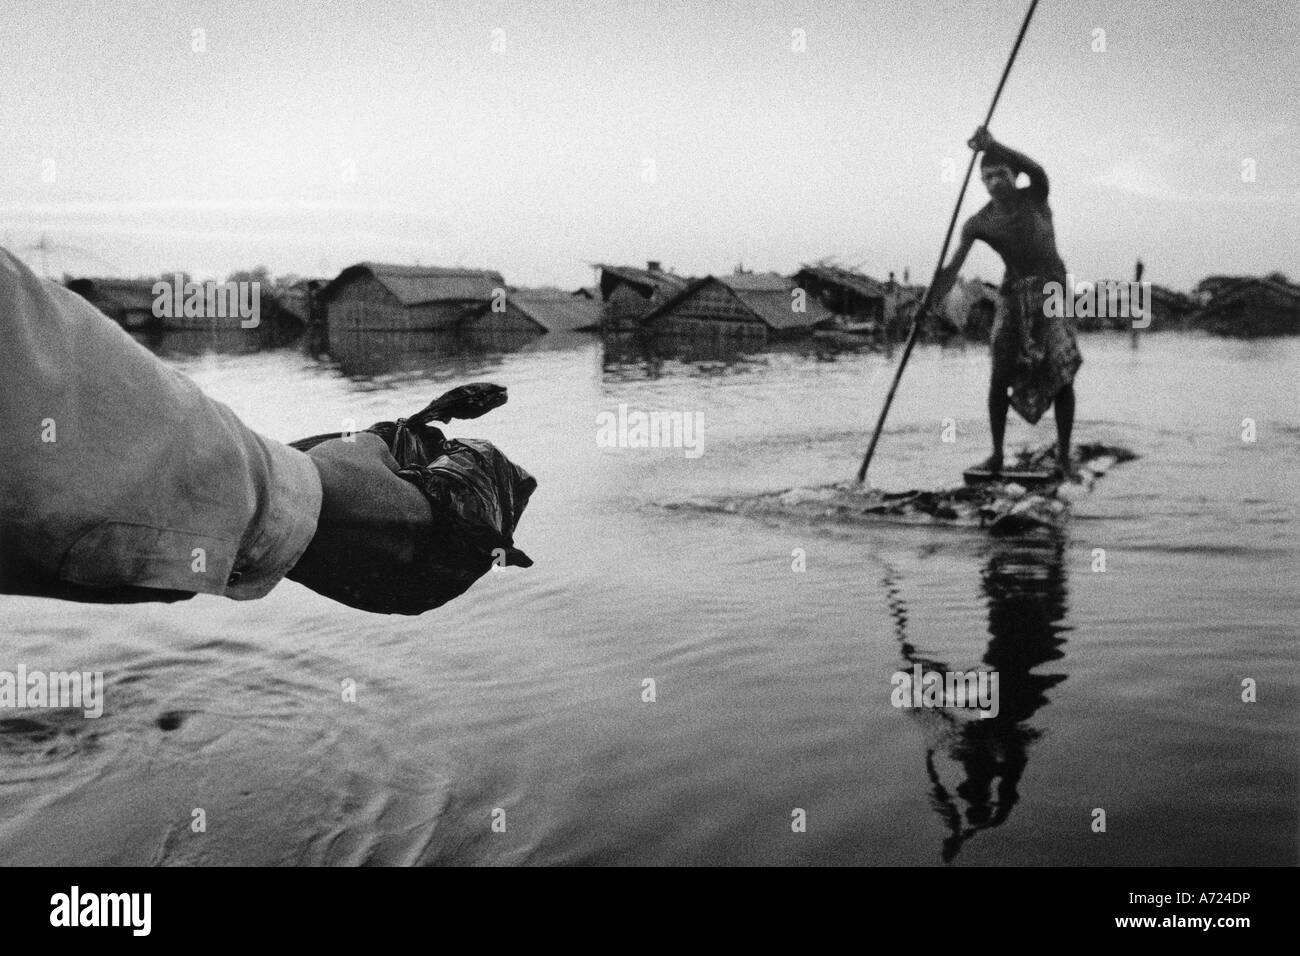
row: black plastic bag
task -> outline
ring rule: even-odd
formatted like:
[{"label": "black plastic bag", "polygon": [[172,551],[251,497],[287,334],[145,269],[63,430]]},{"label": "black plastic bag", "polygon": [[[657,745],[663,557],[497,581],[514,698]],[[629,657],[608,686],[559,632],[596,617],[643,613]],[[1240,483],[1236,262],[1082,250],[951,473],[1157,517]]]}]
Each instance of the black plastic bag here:
[{"label": "black plastic bag", "polygon": [[[432,531],[416,561],[429,575],[420,582],[422,593],[409,599],[423,610],[433,609],[461,595],[494,565],[529,567],[534,562],[514,545],[513,532],[538,482],[487,440],[450,439],[428,422],[476,418],[508,401],[506,388],[491,383],[475,383],[452,389],[409,418],[377,423],[364,431],[380,436],[399,465],[398,475],[418,487],[430,501],[434,517]],[[340,432],[296,440],[290,446],[305,451],[324,441],[342,437]]]}]

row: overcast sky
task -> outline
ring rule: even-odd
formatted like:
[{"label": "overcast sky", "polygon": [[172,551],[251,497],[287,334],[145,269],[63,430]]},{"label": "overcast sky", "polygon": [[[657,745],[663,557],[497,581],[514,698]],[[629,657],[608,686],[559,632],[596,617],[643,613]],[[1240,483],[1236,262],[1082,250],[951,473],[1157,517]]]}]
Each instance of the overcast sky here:
[{"label": "overcast sky", "polygon": [[[328,277],[358,259],[497,268],[514,284],[589,284],[589,262],[658,259],[687,275],[730,271],[735,265],[783,271],[828,255],[878,276],[910,266],[914,281],[928,281],[969,152],[964,143],[983,116],[1027,4],[1021,0],[786,2],[436,2],[94,2],[6,0],[0,50],[0,243],[19,252],[48,235],[50,270],[136,275],[184,268],[204,277],[254,265]],[[1082,277],[1127,277],[1140,254],[1153,280],[1185,289],[1210,272],[1300,272],[1300,2],[1257,0],[1248,4],[1159,0],[1042,0],[992,125],[995,136],[1039,159],[1050,174],[1059,248],[1069,268]],[[1000,279],[997,257],[980,246],[966,273]],[[968,216],[987,198],[976,180],[963,207]]]}]

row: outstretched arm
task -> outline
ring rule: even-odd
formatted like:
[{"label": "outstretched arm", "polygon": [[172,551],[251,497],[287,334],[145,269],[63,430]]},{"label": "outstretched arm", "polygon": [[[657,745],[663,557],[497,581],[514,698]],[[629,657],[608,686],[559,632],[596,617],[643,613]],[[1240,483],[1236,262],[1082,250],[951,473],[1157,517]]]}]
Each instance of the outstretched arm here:
[{"label": "outstretched arm", "polygon": [[307,454],[253,432],[228,408],[205,395],[195,383],[155,357],[77,294],[38,277],[7,251],[0,251],[0,440],[5,456],[0,467],[0,592],[99,602],[174,601],[201,592],[248,600],[266,595],[286,574],[329,598],[355,606],[374,609],[398,577],[417,571],[418,543],[434,532],[431,506],[419,489],[396,474],[397,465],[380,438],[360,433],[351,441],[324,442]]}]

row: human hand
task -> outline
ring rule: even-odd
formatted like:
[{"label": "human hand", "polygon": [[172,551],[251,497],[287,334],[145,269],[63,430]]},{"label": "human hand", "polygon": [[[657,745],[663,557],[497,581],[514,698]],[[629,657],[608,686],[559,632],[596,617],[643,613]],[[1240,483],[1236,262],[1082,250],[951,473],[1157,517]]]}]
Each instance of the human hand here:
[{"label": "human hand", "polygon": [[975,133],[968,142],[968,145],[972,150],[977,152],[989,150],[995,143],[995,141],[988,130],[986,126],[982,126],[977,129]]},{"label": "human hand", "polygon": [[355,608],[383,613],[418,614],[430,606],[421,599],[421,584],[428,578],[419,561],[420,543],[434,531],[431,504],[419,489],[396,474],[400,467],[381,438],[371,433],[357,432],[352,442],[333,438],[308,450],[320,476],[323,495],[316,533],[300,560],[287,576],[322,595]]}]

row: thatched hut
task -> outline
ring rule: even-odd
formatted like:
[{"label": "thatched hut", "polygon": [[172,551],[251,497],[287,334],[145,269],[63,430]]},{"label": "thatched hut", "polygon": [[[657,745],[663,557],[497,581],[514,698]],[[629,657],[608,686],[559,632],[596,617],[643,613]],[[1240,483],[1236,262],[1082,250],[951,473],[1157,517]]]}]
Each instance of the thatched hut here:
[{"label": "thatched hut", "polygon": [[493,270],[407,266],[365,262],[346,268],[320,292],[330,332],[360,330],[387,331],[431,331],[453,328],[483,312],[495,300],[505,300],[506,288],[502,274]]},{"label": "thatched hut", "polygon": [[803,265],[794,277],[795,283],[823,305],[828,311],[841,318],[841,323],[849,326],[866,327],[900,336],[906,333],[925,293],[925,288],[896,282],[892,272],[888,281],[880,281],[856,270],[826,263]]},{"label": "thatched hut", "polygon": [[641,318],[684,289],[692,280],[663,269],[659,261],[648,261],[646,270],[630,266],[600,265],[599,291],[604,307],[602,326],[608,330],[633,329]]},{"label": "thatched hut", "polygon": [[509,290],[500,305],[494,304],[465,322],[464,329],[478,331],[492,330],[525,333],[534,333],[591,331],[599,328],[602,314],[601,305],[588,295],[571,293],[552,288],[519,289]]},{"label": "thatched hut", "polygon": [[1300,333],[1300,285],[1288,281],[1282,276],[1248,277],[1229,283],[1215,283],[1203,308],[1190,319],[1191,323],[1216,334],[1246,336],[1290,334]]},{"label": "thatched hut", "polygon": [[827,264],[803,265],[794,276],[794,282],[833,314],[848,317],[857,321],[884,323],[888,293],[886,285],[858,271]]},{"label": "thatched hut", "polygon": [[160,327],[161,321],[154,313],[155,296],[153,289],[156,279],[91,278],[73,278],[66,283],[67,288],[77,293],[110,318],[116,321],[125,328],[133,330]]},{"label": "thatched hut", "polygon": [[1162,330],[1183,328],[1187,326],[1198,309],[1198,302],[1193,296],[1157,284],[1152,284],[1150,291],[1151,328],[1157,330]]},{"label": "thatched hut", "polygon": [[800,289],[793,280],[773,273],[738,273],[721,277],[709,276],[694,281],[643,317],[640,327],[661,335],[722,338],[733,336],[762,341],[795,337],[809,333],[817,325],[829,322],[833,316],[817,299]]}]

